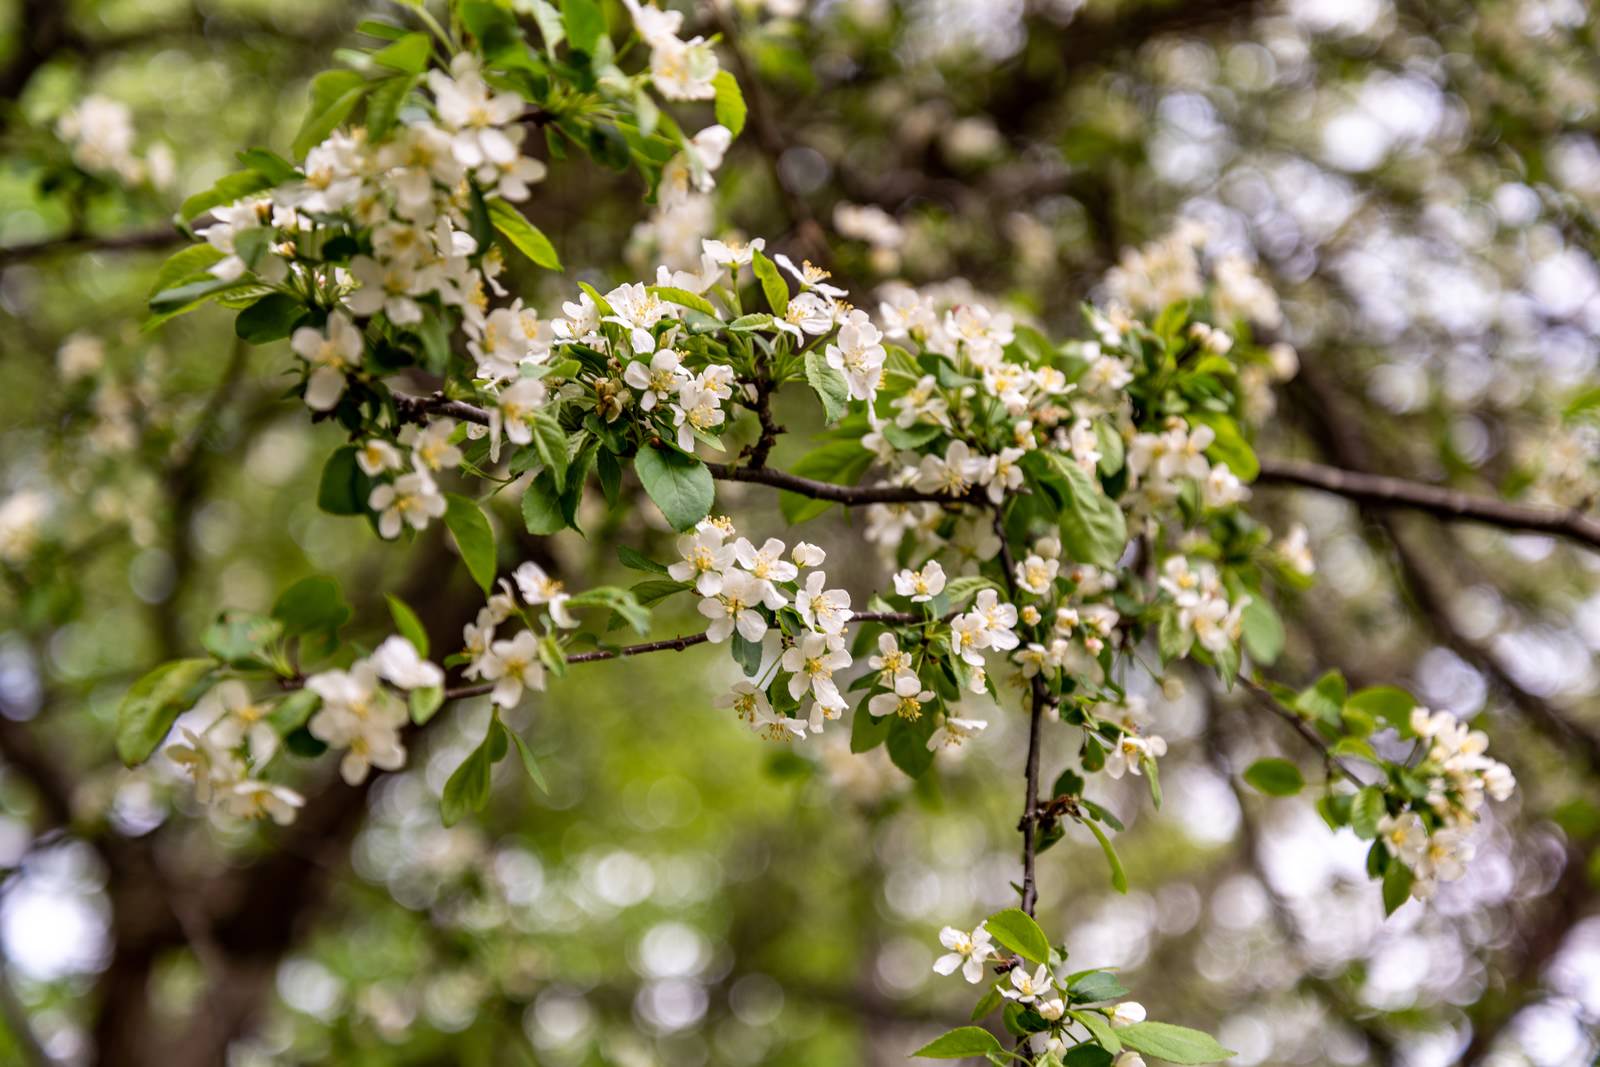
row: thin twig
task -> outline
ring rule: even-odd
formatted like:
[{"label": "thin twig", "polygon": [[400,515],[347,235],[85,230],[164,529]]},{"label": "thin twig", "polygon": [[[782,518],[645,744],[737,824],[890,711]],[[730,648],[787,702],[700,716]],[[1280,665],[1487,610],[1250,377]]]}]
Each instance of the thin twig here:
[{"label": "thin twig", "polygon": [[116,234],[96,235],[70,234],[0,247],[0,268],[14,263],[59,253],[104,252],[132,252],[155,251],[188,242],[192,239],[170,225]]},{"label": "thin twig", "polygon": [[[588,663],[663,651],[684,651],[691,647],[709,643],[710,639],[704,632],[695,634],[607,649],[578,653],[566,657],[565,662],[569,665]],[[897,625],[913,625],[929,621],[924,615],[907,612],[865,612],[852,615],[850,624],[879,622]],[[444,696],[446,700],[457,699],[487,694],[494,689],[495,683],[490,682],[445,689]]]},{"label": "thin twig", "polygon": [[[1029,738],[1025,761],[1025,798],[1019,826],[1023,835],[1023,876],[1020,906],[1030,916],[1034,915],[1037,905],[1036,864],[1038,827],[1038,795],[1042,740],[1043,712],[1050,700],[1041,672],[1030,679]],[[1014,560],[1005,531],[1002,510],[998,506],[994,510],[994,529],[1000,543],[999,556],[1010,598],[1015,601],[1018,593]]]},{"label": "thin twig", "polygon": [[1256,698],[1260,704],[1290,725],[1305,741],[1319,752],[1329,767],[1337,771],[1359,787],[1368,784],[1334,753],[1323,738],[1312,728],[1306,720],[1283,707],[1268,689],[1252,680],[1240,677],[1240,684]]}]

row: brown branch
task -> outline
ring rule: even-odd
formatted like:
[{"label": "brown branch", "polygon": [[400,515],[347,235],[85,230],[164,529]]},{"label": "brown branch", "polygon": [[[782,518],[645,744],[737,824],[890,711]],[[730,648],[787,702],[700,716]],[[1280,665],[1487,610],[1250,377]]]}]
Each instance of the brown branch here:
[{"label": "brown branch", "polygon": [[1421,511],[1441,518],[1478,522],[1498,528],[1560,536],[1600,549],[1600,521],[1576,509],[1524,505],[1426,483],[1293,459],[1262,458],[1258,484],[1292,485],[1321,490],[1364,504]]},{"label": "brown branch", "polygon": [[[570,665],[601,661],[663,651],[684,651],[692,647],[710,642],[705,632],[609,649],[604,649],[574,654],[566,657],[565,662]],[[850,624],[877,622],[898,625],[912,625],[927,621],[925,616],[908,612],[865,612],[852,615]],[[493,690],[494,682],[475,684],[448,689],[443,693],[446,700],[485,695]]]},{"label": "brown branch", "polygon": [[0,246],[0,268],[19,262],[56,254],[91,252],[134,252],[155,251],[188,242],[192,239],[169,225],[117,234],[101,235],[70,234],[7,246]]},{"label": "brown branch", "polygon": [[[1038,796],[1042,742],[1043,712],[1050,700],[1041,671],[1030,680],[1029,703],[1029,736],[1024,768],[1025,796],[1019,827],[1023,835],[1023,875],[1020,908],[1031,917],[1035,914],[1038,896],[1036,880],[1037,839],[1040,820]],[[1014,559],[1004,527],[1003,510],[997,506],[994,510],[993,526],[1000,543],[999,558],[1006,586],[1013,601],[1017,598],[1017,584]]]}]

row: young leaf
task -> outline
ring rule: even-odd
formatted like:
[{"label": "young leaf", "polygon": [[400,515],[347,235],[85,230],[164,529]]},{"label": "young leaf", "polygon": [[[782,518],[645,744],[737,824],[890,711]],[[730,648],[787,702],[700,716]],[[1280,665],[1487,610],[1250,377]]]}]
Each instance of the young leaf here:
[{"label": "young leaf", "polygon": [[425,629],[414,611],[400,598],[394,594],[387,594],[386,598],[398,632],[410,642],[420,656],[426,658],[429,652],[429,640]]},{"label": "young leaf", "polygon": [[424,725],[429,721],[442,705],[444,701],[444,693],[442,688],[437,686],[415,688],[410,692],[408,702],[411,720],[418,725]]},{"label": "young leaf", "polygon": [[846,412],[849,399],[848,387],[842,375],[835,369],[829,366],[821,352],[814,349],[806,352],[804,359],[805,375],[808,383],[821,401],[827,424],[836,423]]},{"label": "young leaf", "polygon": [[[648,292],[668,302],[697,311],[713,319],[718,319],[715,307],[703,297],[684,289],[667,286],[648,286]],[[717,323],[720,329],[720,318]]]},{"label": "young leaf", "polygon": [[535,412],[532,423],[533,441],[538,454],[550,473],[556,487],[565,484],[569,461],[568,439],[555,417],[543,410]]},{"label": "young leaf", "polygon": [[712,81],[715,92],[714,110],[717,123],[727,128],[735,139],[739,136],[745,124],[747,109],[741,90],[735,77],[728,70],[720,70]]},{"label": "young leaf", "polygon": [[1387,811],[1383,792],[1376,787],[1366,786],[1357,793],[1351,807],[1350,816],[1350,824],[1357,836],[1364,840],[1370,840],[1376,837],[1378,830],[1378,824]]},{"label": "young leaf", "polygon": [[431,51],[431,40],[426,33],[414,32],[400,38],[372,55],[372,62],[406,74],[420,74],[426,69]]},{"label": "young leaf", "polygon": [[607,22],[604,12],[596,0],[562,0],[561,5],[562,18],[566,36],[573,50],[593,55],[601,37],[607,33]]},{"label": "young leaf", "polygon": [[1219,1062],[1235,1055],[1209,1035],[1197,1030],[1165,1023],[1153,1022],[1139,1022],[1120,1028],[1117,1032],[1123,1046],[1174,1064],[1191,1065]]},{"label": "young leaf", "polygon": [[985,920],[985,927],[996,941],[1036,964],[1047,964],[1049,957],[1049,940],[1034,919],[1018,908],[1008,908],[993,914]]},{"label": "young leaf", "polygon": [[1401,862],[1391,862],[1384,873],[1382,885],[1382,897],[1386,916],[1391,915],[1409,899],[1414,879],[1413,872]]},{"label": "young leaf", "polygon": [[758,250],[752,253],[752,267],[771,310],[780,319],[784,318],[788,309],[789,295],[788,286],[774,264]]},{"label": "young leaf", "polygon": [[469,498],[455,494],[446,494],[447,506],[445,522],[455,540],[461,556],[469,572],[478,585],[487,593],[492,587],[497,568],[495,539],[489,521],[477,504]]},{"label": "young leaf", "polygon": [[1295,764],[1281,758],[1266,758],[1254,762],[1242,773],[1244,781],[1260,792],[1273,796],[1291,796],[1301,791],[1305,784],[1302,773]]},{"label": "young leaf", "polygon": [[357,461],[357,446],[345,444],[330,454],[322,470],[318,491],[317,504],[322,511],[336,515],[354,515],[368,513],[368,501],[372,488],[372,479],[361,470]]},{"label": "young leaf", "polygon": [[1095,1041],[1111,1054],[1121,1051],[1122,1046],[1116,1032],[1105,1015],[1098,1011],[1088,1010],[1069,1010],[1068,1014],[1083,1025],[1088,1030]]},{"label": "young leaf", "polygon": [[553,534],[565,528],[567,524],[561,503],[561,496],[548,472],[542,473],[530,482],[522,497],[521,506],[526,528],[530,533],[541,536]]},{"label": "young leaf", "polygon": [[502,724],[502,728],[512,741],[517,749],[525,771],[541,792],[548,794],[549,789],[535,757],[526,741],[518,734]]},{"label": "young leaf", "polygon": [[657,574],[664,576],[668,575],[668,567],[649,558],[628,546],[623,545],[617,547],[617,554],[620,561],[624,566],[634,570]]},{"label": "young leaf", "polygon": [[262,650],[282,634],[282,624],[276,619],[243,612],[223,612],[201,635],[201,645],[219,660],[231,666],[260,667]]},{"label": "young leaf", "polygon": [[469,813],[480,811],[486,806],[490,792],[492,760],[490,740],[502,727],[496,722],[491,724],[490,730],[483,743],[473,750],[451,775],[445,785],[441,799],[441,817],[445,826],[453,826]]},{"label": "young leaf", "polygon": [[1052,484],[1063,491],[1064,501],[1059,518],[1063,547],[1070,558],[1108,569],[1115,566],[1127,542],[1126,524],[1121,508],[1106,496],[1097,481],[1064,456],[1053,452],[1046,455],[1053,461],[1057,478]]},{"label": "young leaf", "polygon": [[208,657],[170,661],[145,674],[130,688],[118,708],[116,730],[116,751],[126,766],[133,767],[148,759],[170,730],[175,719],[199,697],[216,662]]},{"label": "young leaf", "polygon": [[1094,821],[1084,821],[1084,825],[1088,827],[1096,838],[1102,849],[1110,869],[1111,881],[1114,888],[1120,893],[1126,894],[1129,888],[1126,875],[1115,849],[1108,837]]},{"label": "young leaf", "polygon": [[1002,1052],[1004,1046],[987,1030],[974,1026],[962,1026],[947,1032],[915,1052],[913,1056],[925,1058],[948,1058],[955,1059],[979,1056]]},{"label": "young leaf", "polygon": [[1242,637],[1246,649],[1257,664],[1270,667],[1282,652],[1285,642],[1285,633],[1282,621],[1272,604],[1257,594],[1244,608],[1241,616],[1243,629]]},{"label": "young leaf", "polygon": [[352,610],[343,597],[337,582],[327,576],[311,576],[296,583],[281,594],[272,609],[272,616],[284,623],[284,632],[288,637],[312,634],[333,634],[351,618]]},{"label": "young leaf", "polygon": [[673,528],[681,532],[689,530],[709,514],[714,501],[715,490],[710,472],[700,460],[671,449],[658,449],[647,445],[640,449],[634,460],[635,471],[646,492]]},{"label": "young leaf", "polygon": [[555,271],[563,270],[558,254],[548,238],[510,203],[497,197],[486,202],[491,224],[511,245],[539,266]]}]

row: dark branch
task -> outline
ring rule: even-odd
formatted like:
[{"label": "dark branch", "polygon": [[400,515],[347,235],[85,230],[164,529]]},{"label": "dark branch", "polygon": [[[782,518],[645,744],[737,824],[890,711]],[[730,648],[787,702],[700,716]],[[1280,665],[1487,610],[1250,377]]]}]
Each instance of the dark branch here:
[{"label": "dark branch", "polygon": [[1252,680],[1241,678],[1239,683],[1252,694],[1265,709],[1269,710],[1285,722],[1324,758],[1328,767],[1337,771],[1358,787],[1368,784],[1332,752],[1325,740],[1315,731],[1305,719],[1284,708],[1269,690]]},{"label": "dark branch", "polygon": [[1518,504],[1420,482],[1297,460],[1262,458],[1258,484],[1282,484],[1312,488],[1339,495],[1363,504],[1417,510],[1443,518],[1472,521],[1510,530],[1548,534],[1563,537],[1594,547],[1600,547],[1600,522],[1578,510]]},{"label": "dark branch", "polygon": [[56,254],[91,252],[135,252],[154,251],[189,242],[191,239],[173,227],[163,226],[146,230],[106,235],[71,234],[8,246],[0,246],[0,268],[18,262]]},{"label": "dark branch", "polygon": [[[568,665],[588,663],[663,651],[683,651],[709,642],[705,632],[615,648],[578,653],[565,657]],[[865,612],[854,614],[850,620],[851,624],[877,622],[898,625],[912,625],[928,621],[923,615],[907,612]],[[479,683],[445,690],[445,699],[457,699],[487,694],[493,690],[495,683]]]}]

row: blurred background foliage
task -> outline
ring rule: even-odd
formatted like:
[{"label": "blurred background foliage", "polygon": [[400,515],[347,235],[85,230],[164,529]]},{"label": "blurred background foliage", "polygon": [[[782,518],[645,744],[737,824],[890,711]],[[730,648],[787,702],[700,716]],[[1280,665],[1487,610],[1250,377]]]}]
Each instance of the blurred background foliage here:
[{"label": "blurred background foliage", "polygon": [[[110,748],[116,700],[151,662],[185,652],[220,607],[262,610],[306,573],[336,574],[374,637],[386,631],[383,591],[401,591],[447,644],[477,605],[439,530],[401,546],[315,508],[317,472],[340,435],[285,401],[287,350],[241,346],[218,308],[141,332],[153,271],[179,240],[167,216],[255,143],[286,151],[307,87],[363,17],[405,18],[401,7],[333,0],[9,0],[0,16],[0,369],[0,835],[3,1062],[215,1064],[889,1064],[962,1015],[966,987],[933,980],[934,932],[1012,902],[1022,730],[1006,715],[938,775],[914,786],[881,758],[848,756],[840,730],[795,750],[759,744],[710,703],[732,665],[704,650],[577,670],[518,714],[551,783],[546,797],[502,766],[487,816],[446,831],[433,798],[485,725],[486,707],[452,709],[414,745],[409,768],[360,790],[321,780],[293,831],[226,832],[206,822],[167,769],[121,770]],[[1272,277],[1301,366],[1257,449],[1568,507],[1594,503],[1599,174],[1597,18],[1581,0],[772,0],[683,6],[743,82],[754,113],[699,221],[648,219],[636,178],[571,164],[538,188],[530,215],[558,246],[568,271],[511,278],[537,307],[648,270],[691,230],[768,236],[776,247],[829,258],[859,298],[886,278],[971,285],[1066,333],[1123,252],[1191,218]],[[1254,504],[1279,528],[1304,520],[1319,562],[1319,584],[1288,605],[1287,681],[1339,666],[1356,681],[1408,684],[1432,705],[1482,718],[1524,789],[1485,826],[1469,877],[1385,922],[1353,836],[1330,836],[1306,802],[1241,794],[1234,771],[1262,754],[1300,755],[1278,725],[1196,679],[1176,697],[1148,694],[1168,740],[1165,814],[1141,818],[1140,781],[1117,782],[1132,893],[1111,893],[1094,842],[1071,837],[1041,859],[1041,918],[1085,966],[1117,966],[1153,1013],[1216,1031],[1243,1064],[1576,1064],[1593,1060],[1600,1007],[1600,924],[1593,916],[1600,820],[1600,605],[1594,552],[1557,540],[1368,509],[1304,491],[1258,487]],[[91,93],[126,103],[148,159],[170,151],[172,178],[131,188],[86,179],[52,132],[59,115]],[[530,539],[508,505],[500,539],[591,583],[615,576],[614,544],[666,545],[649,508],[587,517],[588,538]],[[864,594],[882,575],[849,519],[836,513],[806,528]],[[721,485],[718,506],[764,534],[783,532],[770,494]]]}]

